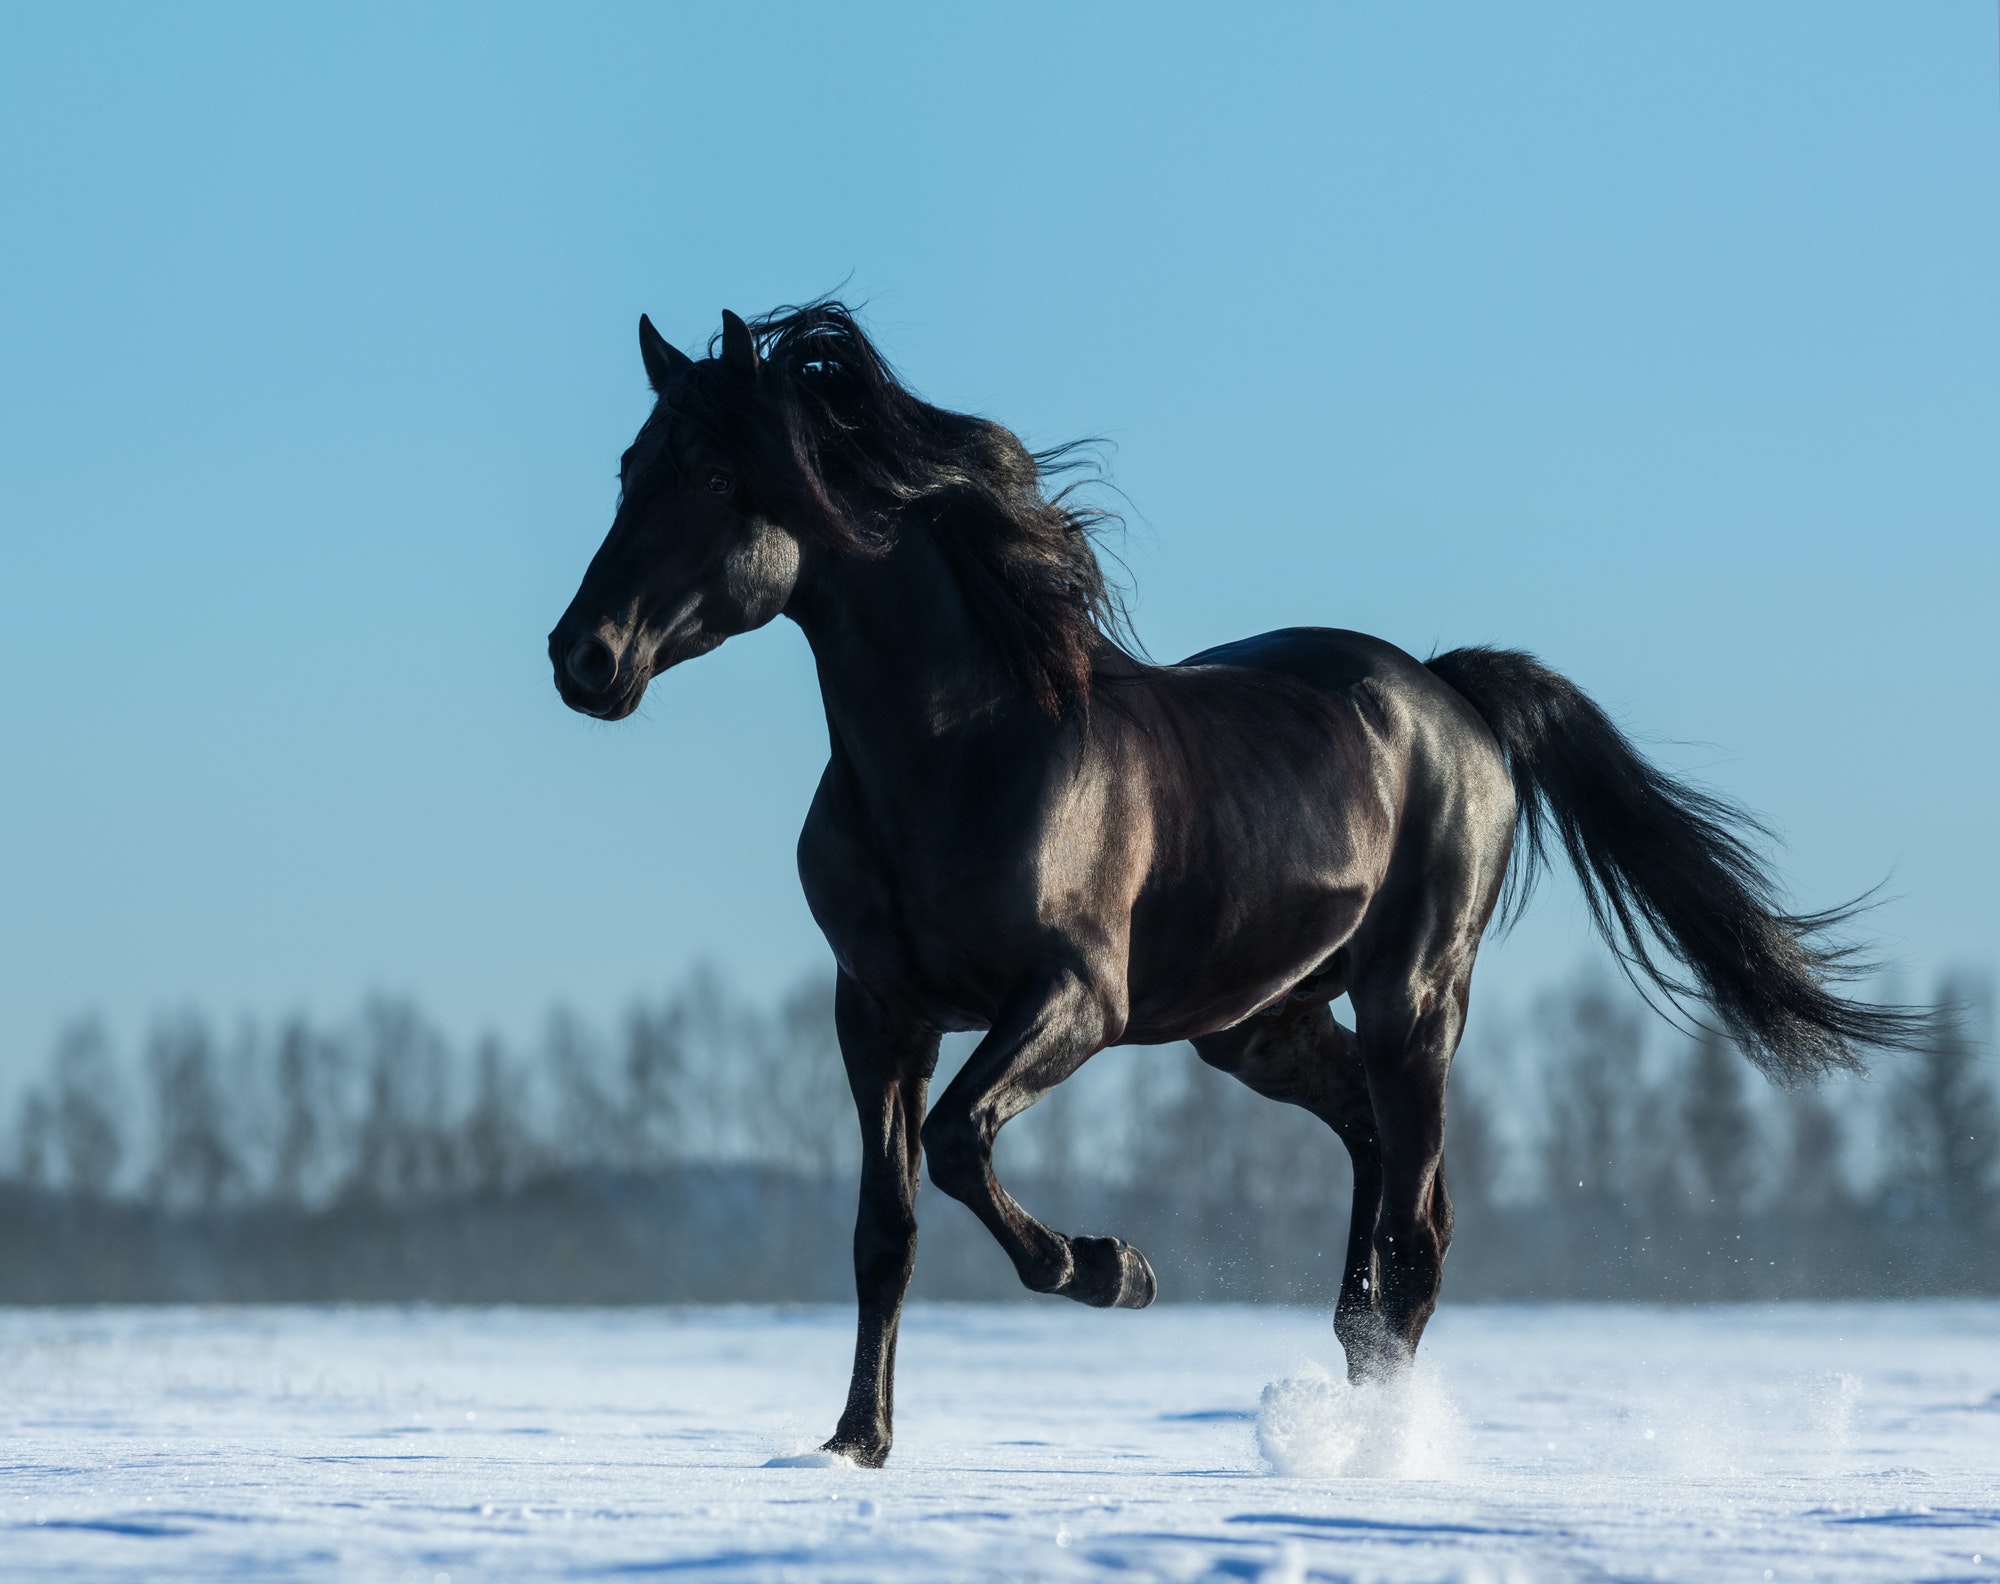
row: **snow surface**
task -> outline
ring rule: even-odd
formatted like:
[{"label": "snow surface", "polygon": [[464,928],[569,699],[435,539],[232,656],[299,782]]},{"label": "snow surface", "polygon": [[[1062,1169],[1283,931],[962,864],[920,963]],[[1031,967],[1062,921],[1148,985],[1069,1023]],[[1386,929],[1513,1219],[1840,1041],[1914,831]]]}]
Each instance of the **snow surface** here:
[{"label": "snow surface", "polygon": [[1701,1309],[1547,1306],[1448,1307],[1431,1327],[1423,1373],[1403,1388],[1355,1393],[1345,1385],[1325,1314],[1297,1310],[1166,1306],[1138,1315],[1057,1304],[916,1307],[904,1324],[897,1449],[888,1470],[767,1464],[809,1453],[837,1416],[852,1339],[847,1310],[101,1309],[0,1312],[0,1578],[501,1580],[645,1578],[923,1580],[1073,1579],[2000,1579],[2000,1302]]}]

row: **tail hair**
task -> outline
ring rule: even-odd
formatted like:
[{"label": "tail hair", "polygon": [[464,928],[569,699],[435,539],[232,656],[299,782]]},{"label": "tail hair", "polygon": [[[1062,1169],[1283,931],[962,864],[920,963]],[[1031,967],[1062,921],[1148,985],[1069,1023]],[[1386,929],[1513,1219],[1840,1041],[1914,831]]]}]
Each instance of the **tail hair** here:
[{"label": "tail hair", "polygon": [[1477,709],[1502,746],[1516,791],[1518,839],[1503,898],[1503,921],[1517,916],[1557,840],[1576,870],[1594,924],[1643,995],[1649,983],[1684,1013],[1687,1000],[1704,1001],[1733,1040],[1768,1077],[1790,1087],[1834,1071],[1863,1071],[1863,1048],[1917,1048],[1934,1027],[1931,1015],[1919,1009],[1869,1004],[1836,989],[1874,970],[1855,948],[1831,938],[1869,905],[1872,895],[1819,913],[1793,914],[1779,906],[1777,883],[1751,842],[1770,833],[1753,815],[1648,763],[1597,705],[1572,683],[1525,652],[1472,646],[1434,656],[1426,665]]}]

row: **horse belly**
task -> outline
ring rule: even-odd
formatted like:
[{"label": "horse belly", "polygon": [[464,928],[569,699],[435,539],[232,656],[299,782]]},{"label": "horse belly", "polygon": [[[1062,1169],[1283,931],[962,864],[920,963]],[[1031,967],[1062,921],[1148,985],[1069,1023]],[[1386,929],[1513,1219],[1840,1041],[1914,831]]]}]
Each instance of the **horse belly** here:
[{"label": "horse belly", "polygon": [[1342,992],[1343,949],[1359,927],[1375,889],[1371,882],[1359,880],[1308,888],[1284,888],[1265,896],[1161,898],[1134,919],[1128,1043],[1163,1043],[1218,1032],[1302,993],[1329,1000]]}]

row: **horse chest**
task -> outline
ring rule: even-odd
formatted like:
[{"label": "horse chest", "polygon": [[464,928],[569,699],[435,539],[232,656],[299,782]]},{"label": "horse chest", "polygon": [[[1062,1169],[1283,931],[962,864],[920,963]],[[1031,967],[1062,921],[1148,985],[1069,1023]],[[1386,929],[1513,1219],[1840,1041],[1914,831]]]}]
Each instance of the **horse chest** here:
[{"label": "horse chest", "polygon": [[841,969],[879,994],[913,1008],[944,1027],[982,1027],[1012,980],[1011,966],[1023,934],[1024,902],[1006,882],[1014,866],[982,857],[983,849],[940,830],[928,835],[904,831],[894,847],[833,780],[831,769],[802,830],[798,850],[799,871],[807,902]]}]

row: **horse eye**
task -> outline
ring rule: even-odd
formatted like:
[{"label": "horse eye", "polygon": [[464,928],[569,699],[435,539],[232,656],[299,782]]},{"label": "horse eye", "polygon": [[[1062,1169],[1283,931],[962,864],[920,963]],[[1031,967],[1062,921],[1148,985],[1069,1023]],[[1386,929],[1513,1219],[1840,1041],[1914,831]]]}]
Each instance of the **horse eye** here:
[{"label": "horse eye", "polygon": [[703,487],[706,492],[717,495],[728,494],[732,486],[732,480],[727,473],[717,470],[709,473],[704,480]]}]

